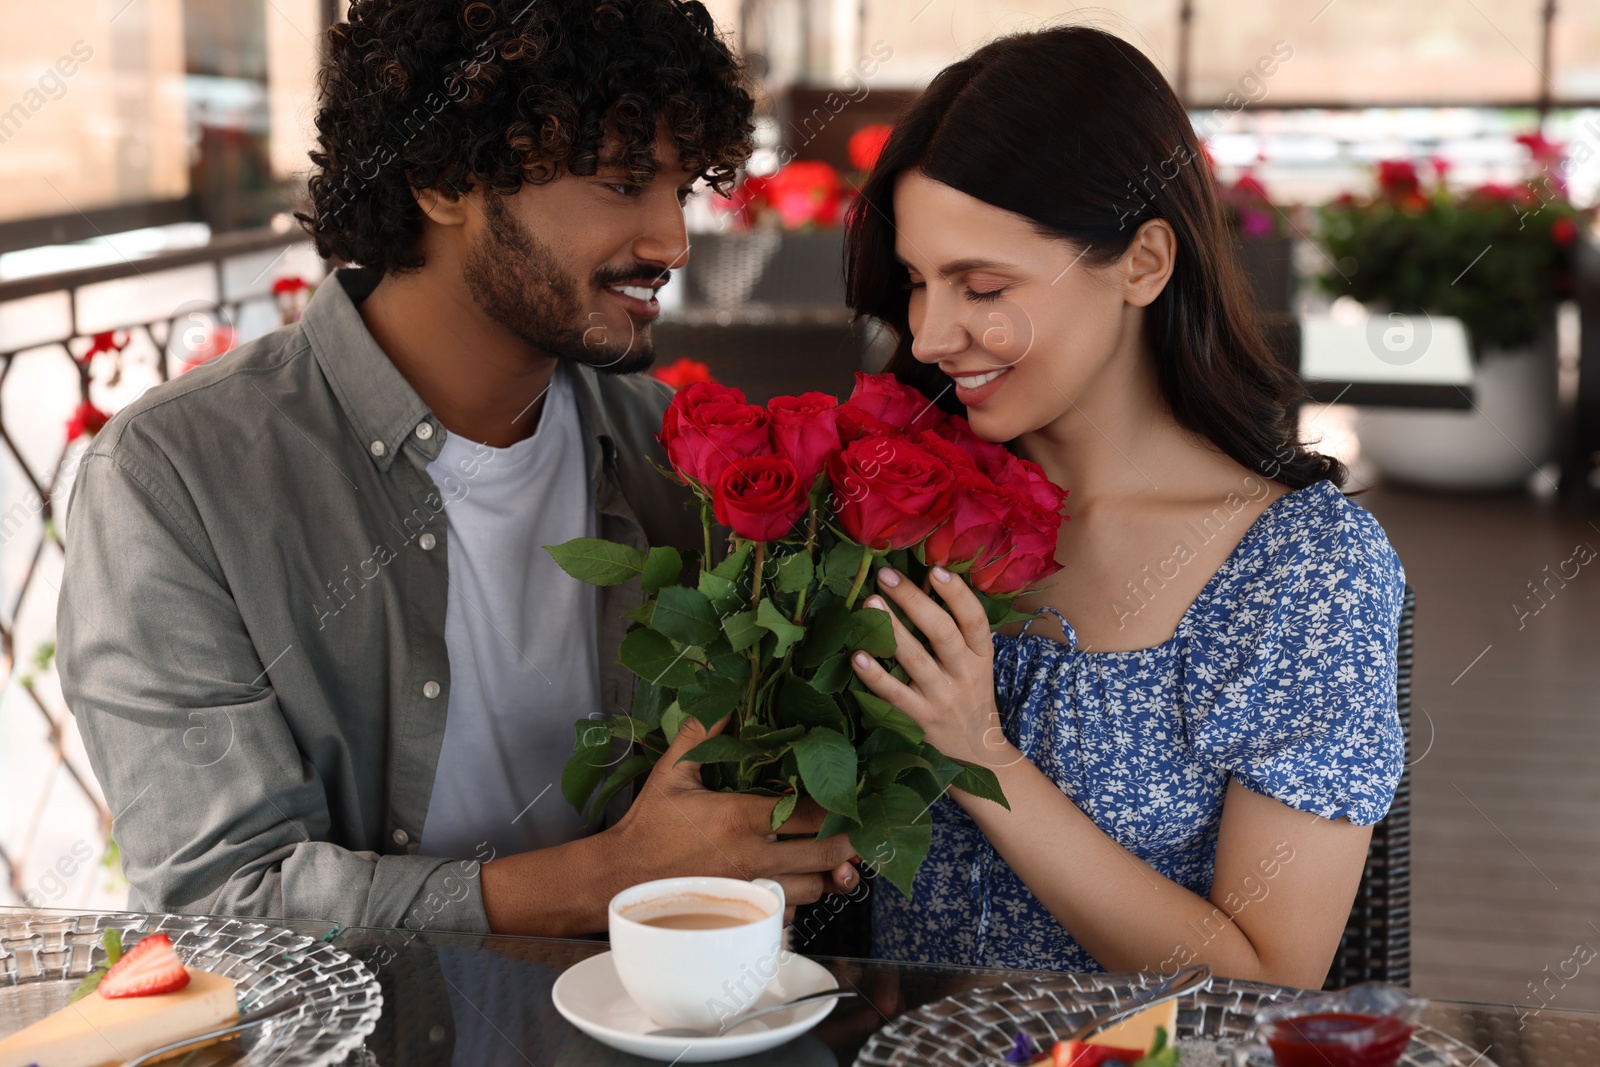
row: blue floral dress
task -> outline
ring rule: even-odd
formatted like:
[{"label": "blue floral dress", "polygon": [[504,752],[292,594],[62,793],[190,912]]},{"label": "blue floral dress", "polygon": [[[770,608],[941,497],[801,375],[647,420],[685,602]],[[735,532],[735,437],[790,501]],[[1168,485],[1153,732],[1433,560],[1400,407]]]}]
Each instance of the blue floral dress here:
[{"label": "blue floral dress", "polygon": [[[1404,767],[1404,739],[1396,708],[1396,649],[1405,575],[1378,521],[1325,480],[1280,496],[1261,513],[1161,646],[1133,651],[1079,652],[1075,632],[1059,615],[1066,643],[1042,635],[994,636],[997,699],[1006,736],[1105,832],[1165,876],[1203,897],[1210,893],[1222,805],[1229,779],[1294,808],[1367,826],[1386,814]],[[914,904],[881,881],[873,903],[874,955],[887,959],[1045,970],[1103,970],[1042,905],[957,804],[944,797],[933,806],[932,848],[914,883]]]}]

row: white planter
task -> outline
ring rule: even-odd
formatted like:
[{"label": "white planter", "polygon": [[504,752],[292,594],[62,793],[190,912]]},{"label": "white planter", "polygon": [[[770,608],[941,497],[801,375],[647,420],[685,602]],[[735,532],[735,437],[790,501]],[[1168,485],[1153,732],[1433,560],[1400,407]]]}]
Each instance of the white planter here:
[{"label": "white planter", "polygon": [[1386,481],[1444,491],[1491,492],[1522,488],[1539,465],[1554,459],[1556,449],[1557,367],[1553,336],[1522,350],[1484,349],[1476,365],[1475,411],[1399,408],[1364,409],[1355,429],[1362,457],[1372,463]]}]

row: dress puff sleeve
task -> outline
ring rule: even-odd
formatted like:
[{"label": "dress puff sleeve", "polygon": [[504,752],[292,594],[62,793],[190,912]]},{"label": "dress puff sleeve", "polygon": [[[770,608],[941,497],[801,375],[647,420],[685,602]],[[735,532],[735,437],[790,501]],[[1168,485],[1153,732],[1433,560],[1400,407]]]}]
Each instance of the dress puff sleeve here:
[{"label": "dress puff sleeve", "polygon": [[1300,810],[1361,825],[1375,824],[1387,813],[1405,765],[1405,738],[1396,707],[1397,644],[1405,581],[1404,569],[1376,519],[1335,491],[1327,508],[1306,509],[1295,522],[1274,531],[1236,576],[1231,594],[1217,598],[1191,634],[1184,690],[1193,748],[1249,789]]}]

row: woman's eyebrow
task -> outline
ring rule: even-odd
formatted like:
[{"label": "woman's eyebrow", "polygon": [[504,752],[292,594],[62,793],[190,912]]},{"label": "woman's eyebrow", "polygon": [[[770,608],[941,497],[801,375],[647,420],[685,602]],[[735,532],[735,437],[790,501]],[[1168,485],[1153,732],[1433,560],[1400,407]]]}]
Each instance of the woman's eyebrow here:
[{"label": "woman's eyebrow", "polygon": [[[950,261],[942,265],[938,270],[939,275],[943,276],[966,271],[988,269],[1013,269],[1016,265],[977,257],[970,257]],[[898,254],[894,257],[903,265],[911,269],[916,269]]]}]

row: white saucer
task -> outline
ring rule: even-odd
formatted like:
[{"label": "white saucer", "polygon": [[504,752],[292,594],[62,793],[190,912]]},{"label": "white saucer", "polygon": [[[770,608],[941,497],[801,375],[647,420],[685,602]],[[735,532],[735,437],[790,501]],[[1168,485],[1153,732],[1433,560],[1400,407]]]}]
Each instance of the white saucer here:
[{"label": "white saucer", "polygon": [[[604,952],[570,967],[556,981],[551,992],[555,1008],[566,1020],[594,1039],[622,1051],[655,1060],[699,1063],[752,1055],[781,1045],[808,1031],[830,1013],[837,1001],[815,1002],[753,1020],[731,1033],[720,1037],[686,1038],[648,1036],[657,1027],[624,991],[610,952]],[[818,963],[799,955],[789,954],[781,960],[778,972],[752,1007],[757,1007],[839,987],[833,975]]]}]

